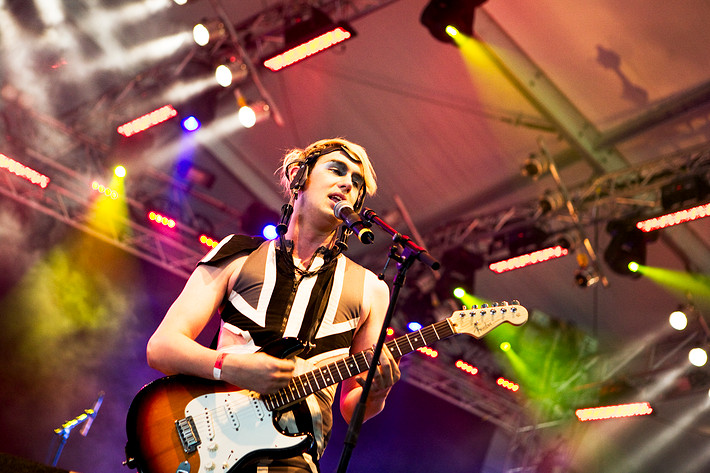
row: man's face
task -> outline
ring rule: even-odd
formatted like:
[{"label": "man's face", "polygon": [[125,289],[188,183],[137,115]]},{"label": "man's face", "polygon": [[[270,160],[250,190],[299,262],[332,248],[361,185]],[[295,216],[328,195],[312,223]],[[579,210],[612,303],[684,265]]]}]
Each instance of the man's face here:
[{"label": "man's face", "polygon": [[364,183],[362,164],[353,161],[341,151],[335,151],[320,157],[315,163],[304,188],[303,196],[311,210],[328,213],[334,220],[333,208],[338,201],[345,200],[354,206],[360,193],[363,189]]}]

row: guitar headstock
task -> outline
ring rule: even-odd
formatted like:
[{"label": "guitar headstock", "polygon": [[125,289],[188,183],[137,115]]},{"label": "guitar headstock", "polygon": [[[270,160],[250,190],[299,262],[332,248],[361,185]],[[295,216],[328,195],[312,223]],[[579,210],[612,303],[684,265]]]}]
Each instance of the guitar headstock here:
[{"label": "guitar headstock", "polygon": [[448,319],[452,326],[455,333],[467,333],[479,339],[495,328],[505,322],[515,325],[521,325],[527,321],[529,312],[514,299],[511,303],[504,301],[500,303],[495,303],[489,306],[486,303],[481,306],[454,312]]}]

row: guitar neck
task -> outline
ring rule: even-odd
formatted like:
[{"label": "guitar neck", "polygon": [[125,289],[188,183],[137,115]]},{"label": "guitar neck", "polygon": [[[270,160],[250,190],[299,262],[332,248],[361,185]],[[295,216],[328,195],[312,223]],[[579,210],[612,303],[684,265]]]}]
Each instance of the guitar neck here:
[{"label": "guitar neck", "polygon": [[[317,391],[369,370],[370,365],[365,352],[360,352],[298,376],[294,377],[288,386],[275,393],[262,396],[264,403],[269,410],[273,410],[281,408],[298,401]],[[418,330],[404,335],[385,343],[390,352],[396,357],[400,357],[439,340],[449,337],[455,334],[450,322],[446,319]]]}]

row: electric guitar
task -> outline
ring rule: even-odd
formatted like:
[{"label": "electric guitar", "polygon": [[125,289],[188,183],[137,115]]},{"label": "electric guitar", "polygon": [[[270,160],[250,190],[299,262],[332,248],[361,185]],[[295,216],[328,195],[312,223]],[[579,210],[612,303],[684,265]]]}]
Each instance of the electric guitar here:
[{"label": "electric guitar", "polygon": [[[235,473],[241,468],[263,459],[293,457],[311,448],[313,440],[311,434],[288,434],[282,431],[275,422],[275,413],[322,389],[368,370],[370,366],[366,352],[360,352],[294,377],[288,386],[273,394],[263,395],[222,382],[181,375],[170,376],[158,379],[143,387],[131,404],[127,418],[127,465],[144,473]],[[387,348],[397,358],[444,338],[464,333],[479,339],[503,322],[520,325],[527,321],[528,314],[526,309],[513,301],[454,312],[449,318],[386,342]],[[283,338],[274,348],[283,357],[291,356],[300,348]]]}]

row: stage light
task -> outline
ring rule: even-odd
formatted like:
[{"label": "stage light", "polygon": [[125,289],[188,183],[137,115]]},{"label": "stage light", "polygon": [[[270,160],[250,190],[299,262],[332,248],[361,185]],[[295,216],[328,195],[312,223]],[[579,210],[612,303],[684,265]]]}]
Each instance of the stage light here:
[{"label": "stage light", "polygon": [[421,323],[413,321],[408,323],[407,327],[410,332],[414,332],[420,330],[421,330],[422,326]]},{"label": "stage light", "polygon": [[537,250],[530,253],[517,256],[500,261],[497,261],[489,264],[489,269],[494,272],[499,274],[508,271],[525,267],[531,265],[540,263],[565,256],[570,252],[560,245],[556,245],[541,250]]},{"label": "stage light", "polygon": [[705,198],[710,192],[710,186],[705,178],[698,175],[687,175],[676,178],[672,183],[666,185],[661,188],[661,204],[663,209],[667,211],[698,202]]},{"label": "stage light", "polygon": [[636,223],[636,227],[643,232],[650,232],[672,226],[697,220],[706,217],[710,215],[710,203],[696,206],[691,208],[670,213],[640,221]]},{"label": "stage light", "polygon": [[0,168],[5,169],[9,172],[30,182],[44,189],[50,184],[50,178],[41,173],[10,158],[0,152]]},{"label": "stage light", "polygon": [[455,38],[459,33],[459,32],[456,28],[456,27],[450,25],[445,28],[445,32],[452,38]]},{"label": "stage light", "polygon": [[127,173],[125,166],[119,165],[114,168],[114,172],[115,176],[121,178],[125,178],[125,177]]},{"label": "stage light", "polygon": [[576,409],[575,414],[579,420],[583,422],[587,421],[611,419],[616,418],[623,418],[635,416],[648,415],[652,413],[653,409],[649,402],[638,402],[634,403],[607,406]]},{"label": "stage light", "polygon": [[147,215],[148,219],[154,222],[169,228],[175,228],[177,224],[174,219],[154,211],[150,211]]},{"label": "stage light", "polygon": [[465,372],[471,375],[475,375],[479,372],[478,368],[477,368],[462,360],[458,360],[455,364],[456,367]]},{"label": "stage light", "polygon": [[273,240],[277,238],[278,236],[277,229],[276,231],[276,226],[272,224],[268,224],[270,225],[266,225],[263,229],[262,234],[267,240]]},{"label": "stage light", "polygon": [[215,69],[215,77],[218,84],[225,88],[230,86],[234,83],[242,82],[248,76],[248,70],[246,64],[241,59],[234,55],[225,58]]},{"label": "stage light", "polygon": [[463,298],[466,294],[466,292],[463,288],[459,287],[455,288],[453,291],[454,298],[455,297],[459,299]]},{"label": "stage light", "polygon": [[706,350],[699,347],[697,347],[690,350],[688,354],[688,358],[691,364],[697,367],[702,367],[707,363],[708,357]]},{"label": "stage light", "polygon": [[196,44],[201,46],[205,46],[211,43],[214,43],[227,37],[227,32],[224,24],[219,20],[216,19],[212,20],[204,21],[198,24],[193,27],[193,38]]},{"label": "stage light", "polygon": [[417,348],[417,351],[432,358],[437,358],[439,354],[438,351],[429,347],[419,347],[421,348]]},{"label": "stage light", "polygon": [[270,115],[270,108],[264,101],[258,101],[250,104],[245,103],[239,106],[238,112],[238,119],[241,125],[246,128],[252,128],[256,123],[266,120]]},{"label": "stage light", "polygon": [[293,19],[293,25],[285,30],[284,36],[285,48],[262,61],[265,67],[275,72],[325,50],[333,46],[356,36],[356,31],[345,22],[334,23],[325,13],[315,8],[309,9],[310,17]]},{"label": "stage light", "polygon": [[[442,42],[451,44],[455,44],[452,37],[456,34],[461,33],[468,37],[473,37],[474,9],[484,3],[486,0],[431,0],[424,9],[420,17],[421,24],[425,26],[433,37]],[[453,36],[449,32],[451,28],[455,28],[456,32]]]},{"label": "stage light", "polygon": [[537,180],[542,174],[546,173],[549,169],[549,162],[545,159],[541,159],[536,153],[531,153],[526,159],[523,163],[521,170],[521,175],[532,178],[533,180]]},{"label": "stage light", "polygon": [[217,246],[219,242],[218,240],[212,238],[207,236],[207,235],[202,234],[199,238],[199,242],[204,245],[208,247],[213,248]]},{"label": "stage light", "polygon": [[110,187],[102,184],[97,181],[93,181],[91,185],[92,189],[98,193],[110,198],[113,200],[117,200],[119,196],[118,192]]},{"label": "stage light", "polygon": [[125,137],[128,137],[146,130],[154,126],[164,122],[176,116],[178,112],[169,104],[117,127],[117,132]]},{"label": "stage light", "polygon": [[473,293],[475,289],[475,272],[483,266],[483,260],[481,256],[474,252],[463,247],[455,247],[446,251],[441,258],[440,262],[444,270],[440,277],[435,284],[435,291],[440,300],[450,299],[452,296],[460,298],[464,295],[458,296],[453,292],[458,289],[464,293]]},{"label": "stage light", "polygon": [[[646,240],[643,233],[639,229],[618,221],[611,221],[607,226],[607,231],[613,236],[604,253],[604,259],[610,268],[618,274],[628,276],[639,277],[642,275],[638,271],[638,265],[644,265],[646,261]],[[629,263],[636,263],[632,265]]]},{"label": "stage light", "polygon": [[502,342],[500,345],[500,349],[505,352],[510,351],[511,347],[511,344],[508,342]]},{"label": "stage light", "polygon": [[502,377],[499,377],[496,382],[497,384],[498,385],[511,391],[516,392],[519,390],[519,385]]},{"label": "stage light", "polygon": [[199,120],[195,116],[191,115],[182,120],[181,124],[183,129],[188,132],[193,132],[200,128],[201,124]]},{"label": "stage light", "polygon": [[600,276],[591,268],[580,268],[575,271],[574,276],[574,280],[576,285],[580,287],[589,287],[594,285],[600,280]]},{"label": "stage light", "polygon": [[676,330],[681,331],[685,329],[688,324],[688,320],[687,316],[683,310],[679,309],[672,312],[669,316],[669,325]]}]

